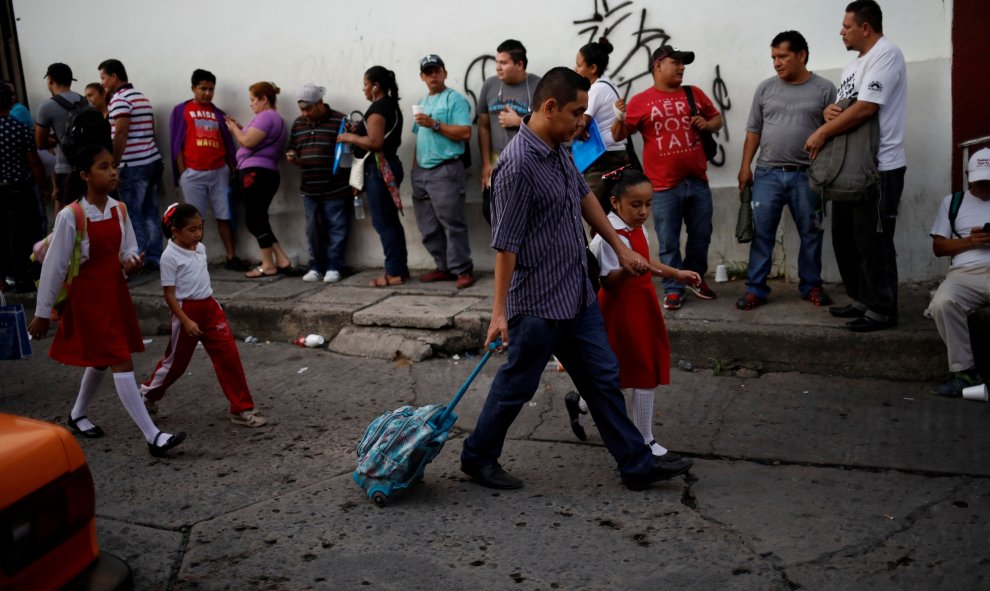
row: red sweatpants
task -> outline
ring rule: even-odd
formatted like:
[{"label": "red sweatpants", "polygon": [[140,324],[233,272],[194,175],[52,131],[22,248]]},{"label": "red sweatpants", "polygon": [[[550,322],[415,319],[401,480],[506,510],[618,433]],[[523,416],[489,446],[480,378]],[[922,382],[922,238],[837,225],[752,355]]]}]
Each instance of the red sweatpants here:
[{"label": "red sweatpants", "polygon": [[198,325],[203,333],[198,339],[188,335],[178,318],[172,315],[170,339],[163,358],[158,362],[150,378],[141,387],[142,394],[151,400],[160,400],[171,385],[185,373],[198,341],[202,341],[204,347],[212,362],[221,387],[230,404],[230,413],[235,414],[255,407],[250,393],[236,344],[225,315],[217,301],[213,298],[199,300],[181,300],[182,311]]}]

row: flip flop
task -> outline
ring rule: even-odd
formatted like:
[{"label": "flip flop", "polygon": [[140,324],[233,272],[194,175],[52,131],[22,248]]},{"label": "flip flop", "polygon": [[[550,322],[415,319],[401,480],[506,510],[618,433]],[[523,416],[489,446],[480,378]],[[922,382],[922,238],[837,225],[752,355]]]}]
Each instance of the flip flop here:
[{"label": "flip flop", "polygon": [[270,273],[266,273],[263,268],[260,266],[244,274],[246,278],[257,278],[270,277],[274,276],[278,274],[277,270]]},{"label": "flip flop", "polygon": [[379,288],[403,285],[405,283],[405,279],[401,276],[390,276],[386,274],[376,278],[370,282],[370,286]]}]

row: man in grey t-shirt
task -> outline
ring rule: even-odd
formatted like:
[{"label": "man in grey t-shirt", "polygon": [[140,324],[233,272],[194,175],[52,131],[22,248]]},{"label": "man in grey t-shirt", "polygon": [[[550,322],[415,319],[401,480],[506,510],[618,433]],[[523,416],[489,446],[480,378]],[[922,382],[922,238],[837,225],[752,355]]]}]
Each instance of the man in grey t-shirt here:
[{"label": "man in grey t-shirt", "polygon": [[[810,159],[804,148],[806,138],[824,122],[823,112],[836,98],[835,84],[807,70],[808,48],[805,38],[798,31],[786,31],[776,35],[771,44],[771,55],[777,76],[763,81],[756,90],[749,117],[738,181],[741,192],[752,184],[752,204],[755,228],[748,264],[747,292],[735,303],[740,310],[751,310],[765,303],[770,291],[767,280],[773,261],[773,250],[783,207],[787,204],[795,223],[801,241],[798,262],[799,288],[803,298],[818,306],[830,305],[831,299],[822,289],[821,260],[823,233],[821,222],[822,206],[820,197],[810,189],[807,176]],[[750,168],[758,148],[759,152],[755,176]]]},{"label": "man in grey t-shirt", "polygon": [[484,215],[490,224],[490,178],[499,155],[508,143],[518,132],[522,117],[532,112],[532,96],[541,78],[526,71],[528,63],[525,47],[518,40],[508,39],[496,48],[496,75],[489,78],[483,83],[477,102],[478,126],[478,140],[482,163],[481,181],[484,194]]},{"label": "man in grey t-shirt", "polygon": [[67,132],[69,109],[53,97],[59,97],[72,106],[86,99],[70,89],[73,80],[71,67],[63,63],[53,63],[48,67],[45,76],[52,97],[41,105],[36,119],[35,140],[39,150],[55,149],[55,164],[54,169],[55,177],[52,195],[55,202],[55,212],[57,213],[63,203],[64,184],[71,170],[71,166],[63,152],[60,143]]}]

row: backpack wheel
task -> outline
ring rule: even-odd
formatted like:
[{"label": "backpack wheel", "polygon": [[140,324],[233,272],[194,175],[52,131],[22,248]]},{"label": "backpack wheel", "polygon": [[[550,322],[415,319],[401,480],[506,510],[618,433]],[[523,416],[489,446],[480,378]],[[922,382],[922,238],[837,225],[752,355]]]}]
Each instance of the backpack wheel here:
[{"label": "backpack wheel", "polygon": [[388,496],[381,492],[375,492],[372,496],[372,500],[377,507],[385,507],[388,503]]}]

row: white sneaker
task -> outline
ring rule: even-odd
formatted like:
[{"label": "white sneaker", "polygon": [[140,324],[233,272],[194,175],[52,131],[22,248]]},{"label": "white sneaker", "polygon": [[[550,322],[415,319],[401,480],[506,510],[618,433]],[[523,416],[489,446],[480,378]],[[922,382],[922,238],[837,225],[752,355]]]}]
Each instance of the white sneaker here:
[{"label": "white sneaker", "polygon": [[255,410],[251,409],[235,414],[231,414],[231,422],[237,425],[252,427],[259,427],[265,425],[267,422],[267,418],[263,416]]},{"label": "white sneaker", "polygon": [[323,279],[323,283],[335,283],[341,281],[341,273],[336,270],[328,270]]},{"label": "white sneaker", "polygon": [[303,274],[302,280],[306,282],[315,282],[320,281],[321,275],[318,271],[311,269],[304,276]]}]

